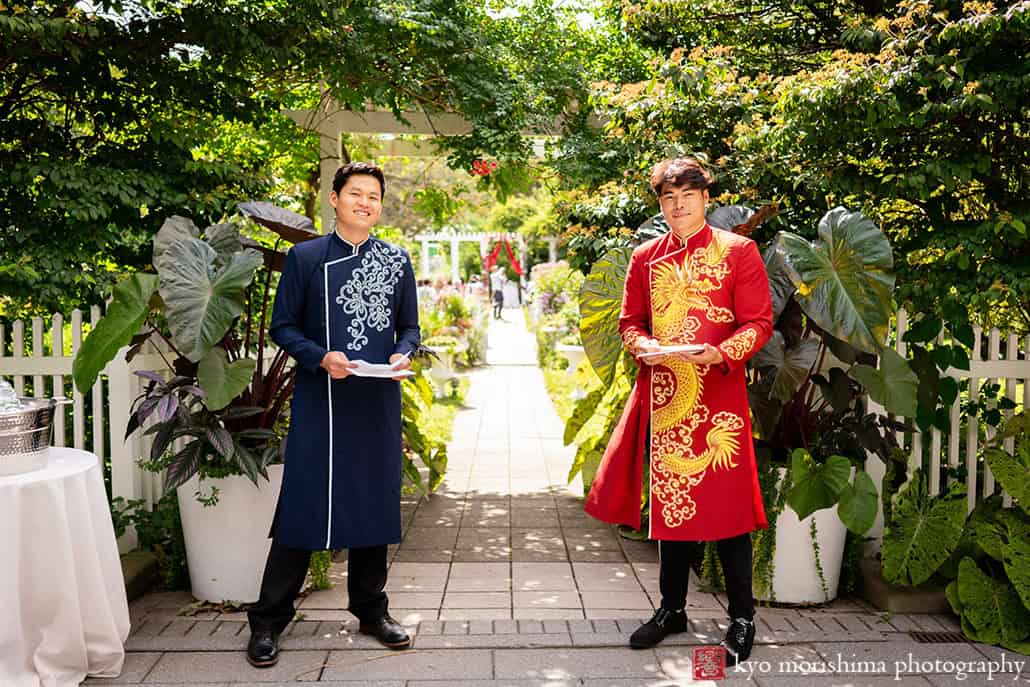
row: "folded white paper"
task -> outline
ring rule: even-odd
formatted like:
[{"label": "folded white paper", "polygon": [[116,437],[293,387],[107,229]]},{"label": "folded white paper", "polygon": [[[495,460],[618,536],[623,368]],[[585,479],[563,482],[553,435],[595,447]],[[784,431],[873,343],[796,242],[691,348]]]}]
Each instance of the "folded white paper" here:
[{"label": "folded white paper", "polygon": [[351,370],[351,374],[362,377],[383,378],[406,377],[415,375],[411,370],[398,370],[393,365],[387,364],[380,364],[370,363],[359,359],[349,361],[355,365]]},{"label": "folded white paper", "polygon": [[660,346],[660,350],[655,352],[648,352],[639,354],[639,357],[651,357],[662,356],[682,352],[693,354],[704,352],[705,348],[703,344],[683,344],[681,345],[676,345]]}]

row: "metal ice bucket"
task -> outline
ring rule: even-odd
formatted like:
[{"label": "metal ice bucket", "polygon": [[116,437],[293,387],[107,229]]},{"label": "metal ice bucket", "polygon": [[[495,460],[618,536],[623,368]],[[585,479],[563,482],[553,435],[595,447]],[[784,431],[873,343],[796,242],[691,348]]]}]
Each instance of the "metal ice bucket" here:
[{"label": "metal ice bucket", "polygon": [[72,402],[62,397],[48,399],[20,397],[22,407],[17,410],[0,412],[0,475],[10,475],[23,473],[42,468],[46,466],[52,434],[53,418],[57,406]]}]

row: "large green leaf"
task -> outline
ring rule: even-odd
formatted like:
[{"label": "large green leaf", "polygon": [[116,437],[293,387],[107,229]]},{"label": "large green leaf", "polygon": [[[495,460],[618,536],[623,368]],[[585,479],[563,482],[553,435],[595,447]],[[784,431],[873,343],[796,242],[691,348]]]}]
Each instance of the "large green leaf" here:
[{"label": "large green leaf", "polygon": [[176,215],[166,219],[153,239],[152,262],[157,268],[167,249],[180,240],[199,237],[199,231],[195,224],[187,218]]},{"label": "large green leaf", "polygon": [[882,551],[883,573],[887,582],[912,586],[920,584],[936,572],[952,553],[959,543],[967,513],[964,488],[955,483],[946,493],[930,498],[925,491],[925,481],[920,470],[916,471],[907,485],[900,491],[889,522],[885,523]]},{"label": "large green leaf", "polygon": [[246,357],[228,364],[226,350],[216,346],[211,348],[200,361],[197,373],[198,384],[207,394],[206,405],[211,410],[219,410],[225,407],[245,389],[251,381],[256,367],[256,361]]},{"label": "large green leaf", "polygon": [[875,224],[859,212],[850,213],[843,208],[835,208],[826,214],[819,223],[819,239],[813,243],[789,232],[781,232],[774,243],[797,291],[795,296],[805,313],[822,328],[838,338],[866,352],[877,352],[885,344],[891,310],[891,296],[894,284],[892,253],[888,240]]},{"label": "large green leaf", "polygon": [[196,238],[179,239],[165,251],[159,265],[160,293],[165,303],[168,322],[173,341],[182,353],[192,361],[197,362],[226,334],[236,317],[241,314],[244,304],[244,291],[252,280],[256,269],[264,261],[258,251],[248,250],[234,254],[223,268],[216,269],[217,252],[207,244]]},{"label": "large green leaf", "polygon": [[848,483],[851,467],[849,459],[841,456],[831,456],[824,462],[815,462],[805,449],[797,449],[793,452],[791,472],[793,484],[787,498],[788,503],[797,514],[798,518],[802,520],[818,510],[831,507],[838,503],[840,494]]},{"label": "large green leaf", "polygon": [[1025,607],[1030,608],[1030,520],[1019,511],[1012,509],[1002,511],[999,518],[1005,528],[1007,542],[1001,547],[1002,559],[1007,574]]},{"label": "large green leaf", "polygon": [[805,338],[795,347],[789,350],[785,348],[783,333],[775,330],[768,342],[755,356],[752,365],[765,373],[773,375],[769,388],[769,397],[785,403],[791,400],[815,363],[820,346],[819,339]]},{"label": "large green leaf", "polygon": [[963,538],[982,549],[987,555],[1000,562],[1003,557],[1004,540],[1002,534],[1002,524],[998,522],[998,514],[1002,507],[1002,499],[1000,495],[993,495],[976,505],[975,509],[970,513],[966,523]]},{"label": "large green leaf", "polygon": [[917,413],[917,393],[919,385],[919,378],[904,358],[888,346],[881,351],[879,368],[861,364],[853,365],[849,370],[849,375],[863,386],[872,400],[878,403],[890,413],[905,417],[914,417]]},{"label": "large green leaf", "polygon": [[785,265],[783,254],[776,249],[776,244],[772,243],[763,255],[767,277],[769,282],[774,321],[778,320],[797,289]]},{"label": "large green leaf", "polygon": [[563,440],[566,446],[572,443],[583,426],[593,417],[598,406],[609,387],[598,387],[577,402],[572,415],[566,423]]},{"label": "large green leaf", "polygon": [[204,240],[218,253],[220,264],[230,259],[232,255],[243,249],[240,238],[239,226],[231,223],[211,225],[204,232]]},{"label": "large green leaf", "polygon": [[857,470],[852,484],[847,484],[841,492],[838,513],[841,520],[850,531],[859,536],[863,535],[872,527],[878,511],[879,495],[875,484],[869,474],[862,470]]},{"label": "large green leaf", "polygon": [[1025,511],[1030,512],[1030,439],[1025,439],[1017,447],[1016,455],[1011,455],[999,448],[989,448],[983,451],[984,460],[1003,489],[1011,495]]},{"label": "large green leaf", "polygon": [[134,273],[121,281],[113,288],[113,297],[105,315],[97,324],[86,338],[74,359],[72,373],[76,387],[80,393],[84,393],[93,386],[99,373],[117,354],[122,347],[127,346],[142,326],[149,311],[149,303],[158,287],[158,279],[156,275],[144,273]]},{"label": "large green leaf", "polygon": [[965,558],[960,562],[957,583],[959,601],[963,611],[963,615],[975,629],[979,640],[986,643],[1017,642],[1024,640],[1030,633],[1030,612],[1023,605],[1015,590],[1006,580],[993,578],[982,571],[973,559]]},{"label": "large green leaf", "polygon": [[595,372],[605,386],[611,385],[616,375],[618,361],[623,349],[618,324],[627,270],[632,249],[627,247],[612,250],[593,265],[581,288],[579,300],[580,312],[580,332],[586,354]]}]

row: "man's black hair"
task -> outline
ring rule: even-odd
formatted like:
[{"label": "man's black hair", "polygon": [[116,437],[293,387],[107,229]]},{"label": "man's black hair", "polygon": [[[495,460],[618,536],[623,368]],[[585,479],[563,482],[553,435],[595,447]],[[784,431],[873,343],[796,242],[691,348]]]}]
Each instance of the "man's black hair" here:
[{"label": "man's black hair", "polygon": [[381,195],[385,197],[385,177],[381,168],[373,164],[365,162],[352,162],[342,166],[336,171],[333,182],[333,190],[337,195],[352,175],[359,174],[371,176],[378,180],[381,188]]}]

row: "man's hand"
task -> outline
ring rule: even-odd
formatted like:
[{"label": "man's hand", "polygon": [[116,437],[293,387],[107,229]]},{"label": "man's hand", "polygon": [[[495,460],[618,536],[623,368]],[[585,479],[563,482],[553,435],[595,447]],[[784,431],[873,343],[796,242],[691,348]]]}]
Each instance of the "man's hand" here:
[{"label": "man's hand", "polygon": [[332,379],[342,379],[351,375],[351,371],[356,365],[348,360],[345,354],[339,351],[329,351],[322,359],[320,366],[327,371]]},{"label": "man's hand", "polygon": [[[394,354],[389,357],[389,362],[396,370],[401,371],[410,369],[411,363],[409,356],[402,354]],[[392,377],[396,381],[403,381],[406,377],[402,376],[400,377]]]},{"label": "man's hand", "polygon": [[721,365],[724,361],[722,354],[717,348],[708,343],[704,343],[704,351],[695,354],[691,354],[683,352],[675,354],[684,361],[698,365],[710,366],[715,365]]},{"label": "man's hand", "polygon": [[[659,343],[654,339],[640,340],[639,349],[641,353],[652,353],[661,351]],[[667,355],[651,356],[642,357],[639,359],[649,366],[662,364],[669,356]]]}]

